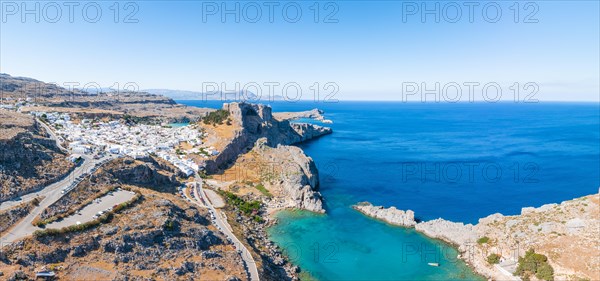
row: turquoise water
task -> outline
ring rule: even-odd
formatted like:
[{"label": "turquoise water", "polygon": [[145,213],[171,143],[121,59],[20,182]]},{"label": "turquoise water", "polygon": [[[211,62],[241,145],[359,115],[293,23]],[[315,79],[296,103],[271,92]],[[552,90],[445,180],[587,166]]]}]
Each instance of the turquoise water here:
[{"label": "turquoise water", "polygon": [[[326,118],[333,120],[334,134],[301,145],[305,152],[314,159],[320,171],[321,189],[328,214],[321,216],[298,212],[279,213],[280,223],[269,230],[272,239],[286,250],[292,260],[313,276],[323,280],[425,280],[476,279],[462,263],[455,260],[456,254],[453,249],[410,230],[392,226],[370,219],[351,209],[351,205],[361,201],[369,201],[375,204],[414,210],[419,219],[426,220],[442,217],[450,220],[476,223],[478,218],[498,212],[508,215],[518,214],[522,207],[554,203],[597,192],[600,185],[600,105],[592,103],[556,103],[522,104],[505,103],[443,104],[361,102],[345,102],[333,104],[295,103],[271,103],[274,111],[306,110],[318,107],[324,110]],[[218,103],[184,102],[191,105],[219,107]],[[434,259],[441,267],[431,267],[426,264]]]},{"label": "turquoise water", "polygon": [[184,127],[189,125],[189,123],[171,123],[167,125],[173,128],[179,128]]}]

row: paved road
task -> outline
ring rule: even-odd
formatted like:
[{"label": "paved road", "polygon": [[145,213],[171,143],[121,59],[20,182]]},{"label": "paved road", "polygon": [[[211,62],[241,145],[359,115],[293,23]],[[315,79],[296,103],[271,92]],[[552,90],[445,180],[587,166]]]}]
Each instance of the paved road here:
[{"label": "paved road", "polygon": [[36,117],[35,121],[39,124],[47,131],[51,138],[55,140],[56,142],[57,147],[63,151],[67,151],[68,150],[64,148],[61,143],[61,139],[57,136],[51,128],[43,122],[39,120]]},{"label": "paved road", "polygon": [[[252,256],[250,252],[238,239],[233,233],[230,226],[227,222],[214,207],[211,202],[207,197],[202,188],[203,183],[201,178],[197,176],[196,180],[198,184],[196,186],[193,190],[194,195],[199,202],[201,198],[205,202],[208,208],[215,218],[214,222],[221,232],[231,239],[241,256],[244,261],[247,270],[250,276],[250,281],[260,281],[259,276],[255,261]],[[196,204],[200,205],[197,201]]]},{"label": "paved road", "polygon": [[98,160],[94,160],[86,156],[81,156],[84,162],[76,168],[62,180],[53,184],[49,185],[41,190],[35,192],[29,193],[20,197],[20,200],[16,199],[11,200],[0,203],[0,211],[8,209],[18,205],[32,200],[37,197],[47,196],[58,191],[59,195],[62,188],[67,187],[73,182],[80,176],[91,171],[98,162],[102,161],[102,159]]}]

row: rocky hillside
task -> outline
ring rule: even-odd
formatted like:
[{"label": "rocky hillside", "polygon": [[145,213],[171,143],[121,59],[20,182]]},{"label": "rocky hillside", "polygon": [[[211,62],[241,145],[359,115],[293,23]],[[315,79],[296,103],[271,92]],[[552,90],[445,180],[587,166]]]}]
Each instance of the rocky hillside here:
[{"label": "rocky hillside", "polygon": [[[232,168],[228,171],[230,174],[235,173],[235,181],[242,183],[235,188],[243,188],[247,183],[251,183],[255,186],[263,186],[269,194],[269,198],[263,198],[271,211],[287,208],[294,208],[307,210],[319,213],[325,213],[321,195],[318,191],[319,182],[318,171],[312,158],[306,156],[300,148],[292,146],[280,145],[273,147],[268,146],[266,138],[260,138],[250,152],[240,156]],[[246,186],[246,190],[241,193],[250,192],[260,195],[260,191],[253,187]]]},{"label": "rocky hillside", "polygon": [[46,132],[35,122],[31,116],[11,111],[0,109],[0,201],[4,201],[27,193],[56,181],[69,172],[75,166],[70,162],[66,160],[66,156],[56,145],[55,141],[47,137]]},{"label": "rocky hillside", "polygon": [[[125,187],[143,196],[132,206],[114,214],[110,220],[97,227],[86,230],[40,237],[30,237],[3,248],[0,254],[0,270],[5,278],[25,277],[29,280],[35,272],[44,268],[54,270],[62,280],[246,280],[246,275],[242,260],[232,244],[210,223],[208,211],[186,201],[169,187],[169,171],[163,170],[157,164],[121,159],[109,164],[95,173],[94,187],[99,191],[106,189],[115,184]],[[76,193],[82,198],[94,197],[82,191]]]},{"label": "rocky hillside", "polygon": [[44,198],[37,198],[27,202],[25,202],[6,210],[0,211],[0,234],[6,233],[5,231],[9,230],[10,228],[21,220],[30,213],[32,209],[33,209],[37,206],[38,202]]},{"label": "rocky hillside", "polygon": [[[84,115],[89,114],[93,117],[99,116],[120,116],[127,115],[150,119],[157,118],[167,122],[187,122],[196,120],[213,110],[180,105],[171,99],[161,95],[155,95],[150,93],[125,91],[121,89],[105,92],[87,92],[76,89],[72,91],[54,84],[44,82],[29,78],[11,76],[7,74],[0,74],[0,94],[6,103],[13,103],[21,100],[26,104],[32,104],[52,108],[47,111],[77,113]],[[25,108],[28,111],[41,109],[33,107]]]},{"label": "rocky hillside", "polygon": [[159,191],[171,193],[176,193],[176,187],[182,184],[176,178],[175,168],[161,160],[151,158],[136,160],[128,158],[114,160],[77,185],[75,188],[52,205],[43,211],[39,219],[45,220],[58,215],[71,212],[79,209],[84,205],[88,203],[99,194],[106,193],[109,189],[113,189],[125,185],[132,185],[145,187]]},{"label": "rocky hillside", "polygon": [[[600,194],[595,194],[556,204],[549,204],[536,208],[523,208],[520,215],[512,216],[504,216],[500,214],[494,214],[482,219],[475,225],[448,221],[443,219],[414,223],[416,230],[430,237],[440,239],[457,246],[462,253],[462,257],[479,273],[495,280],[511,279],[510,271],[515,269],[519,257],[523,257],[528,249],[532,249],[548,258],[548,263],[553,267],[555,280],[600,280],[600,258],[598,254],[600,250]],[[377,213],[363,212],[377,218],[394,218],[391,223],[399,225],[405,224],[406,217],[393,215],[399,211],[392,207],[388,209],[377,209]],[[488,258],[492,254],[497,255],[499,259],[504,261],[502,265],[506,271],[504,272],[489,263]]]},{"label": "rocky hillside", "polygon": [[[238,103],[229,103],[224,105],[218,116],[214,116],[213,120],[227,119],[227,124],[218,124],[210,131],[227,133],[220,133],[223,144],[219,155],[206,161],[206,169],[209,174],[227,174],[226,178],[233,176],[235,182],[240,183],[242,187],[248,182],[261,186],[273,195],[269,200],[270,209],[297,208],[321,213],[325,212],[318,188],[319,182],[316,166],[312,159],[304,154],[302,150],[290,145],[319,137],[333,131],[329,128],[308,124],[293,124],[288,121],[279,121],[274,118],[270,107],[258,104]],[[253,186],[249,190],[257,191]],[[236,173],[243,170],[242,174]],[[230,181],[229,178],[222,181]]]}]

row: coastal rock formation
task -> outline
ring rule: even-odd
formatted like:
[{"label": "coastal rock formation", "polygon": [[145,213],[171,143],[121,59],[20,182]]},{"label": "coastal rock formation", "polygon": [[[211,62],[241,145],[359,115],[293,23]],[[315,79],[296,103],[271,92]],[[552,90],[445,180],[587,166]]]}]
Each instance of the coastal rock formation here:
[{"label": "coastal rock formation", "polygon": [[290,144],[292,144],[306,141],[317,138],[324,135],[329,134],[332,132],[330,128],[311,124],[303,123],[291,123],[290,125],[295,132],[300,136],[295,139],[291,140]]},{"label": "coastal rock formation", "polygon": [[238,129],[229,143],[224,147],[219,155],[214,159],[206,162],[206,168],[207,172],[212,173],[222,170],[230,166],[239,155],[250,150],[259,138],[266,138],[268,146],[275,147],[280,144],[285,145],[293,144],[309,140],[333,132],[330,128],[306,124],[291,124],[287,121],[279,121],[273,118],[271,107],[260,104],[254,104],[233,102],[223,105],[223,110],[227,110],[233,122]]},{"label": "coastal rock formation", "polygon": [[440,239],[458,246],[466,245],[470,243],[474,243],[478,237],[472,224],[466,224],[448,221],[440,218],[433,220],[419,223],[414,226],[416,230],[430,237]]},{"label": "coastal rock formation", "polygon": [[69,172],[75,165],[66,159],[66,155],[56,146],[56,141],[46,137],[45,131],[31,116],[11,111],[0,109],[0,202],[25,194],[56,181]]},{"label": "coastal rock formation", "polygon": [[253,164],[260,163],[259,165],[255,165],[258,169],[266,188],[276,195],[282,202],[281,208],[296,208],[321,213],[325,212],[323,206],[321,194],[317,191],[319,183],[318,171],[314,162],[310,157],[306,156],[300,148],[292,146],[280,145],[274,148],[267,145],[267,138],[260,138],[253,149],[249,154],[255,156]]},{"label": "coastal rock formation", "polygon": [[316,108],[311,110],[298,112],[278,112],[273,114],[274,117],[279,120],[296,120],[302,118],[312,119],[323,122],[324,123],[332,123],[332,121],[330,120],[326,120],[323,115],[324,111]]},{"label": "coastal rock formation", "polygon": [[[500,214],[493,214],[480,220],[476,225],[466,224],[439,219],[418,223],[414,226],[416,230],[430,237],[442,240],[457,246],[463,259],[467,262],[480,274],[496,280],[516,280],[514,276],[507,273],[512,271],[519,257],[523,256],[527,250],[532,249],[548,257],[548,261],[554,269],[554,275],[556,280],[600,280],[600,261],[597,257],[600,241],[600,193],[555,204],[549,204],[536,208],[529,207],[523,208],[520,215],[510,216],[504,216]],[[371,210],[378,207],[367,207],[368,211],[363,213],[388,222],[390,216],[399,211],[394,208]],[[498,254],[504,262],[500,265],[493,266],[488,263],[486,258],[491,253]]]},{"label": "coastal rock formation", "polygon": [[385,208],[382,206],[374,206],[370,203],[366,202],[363,202],[353,206],[353,208],[368,216],[379,219],[391,224],[406,227],[413,227],[416,223],[414,216],[414,212],[410,210],[405,211],[396,209],[395,207]]},{"label": "coastal rock formation", "polygon": [[272,188],[280,187],[285,195],[285,198],[292,203],[288,206],[320,213],[325,213],[323,206],[321,194],[318,191],[319,180],[318,171],[314,162],[310,157],[306,156],[300,148],[292,146],[279,145],[275,148],[271,148],[265,145],[266,140],[262,139],[257,142],[256,149],[253,151],[258,151],[268,161],[281,169],[278,174],[279,177],[269,183]]}]

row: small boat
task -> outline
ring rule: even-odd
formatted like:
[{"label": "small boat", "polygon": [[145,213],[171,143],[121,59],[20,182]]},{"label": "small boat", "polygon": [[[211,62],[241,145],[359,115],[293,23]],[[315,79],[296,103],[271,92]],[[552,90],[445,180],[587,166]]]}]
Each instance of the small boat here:
[{"label": "small boat", "polygon": [[438,267],[441,265],[438,263],[431,262],[427,264],[430,266]]}]

